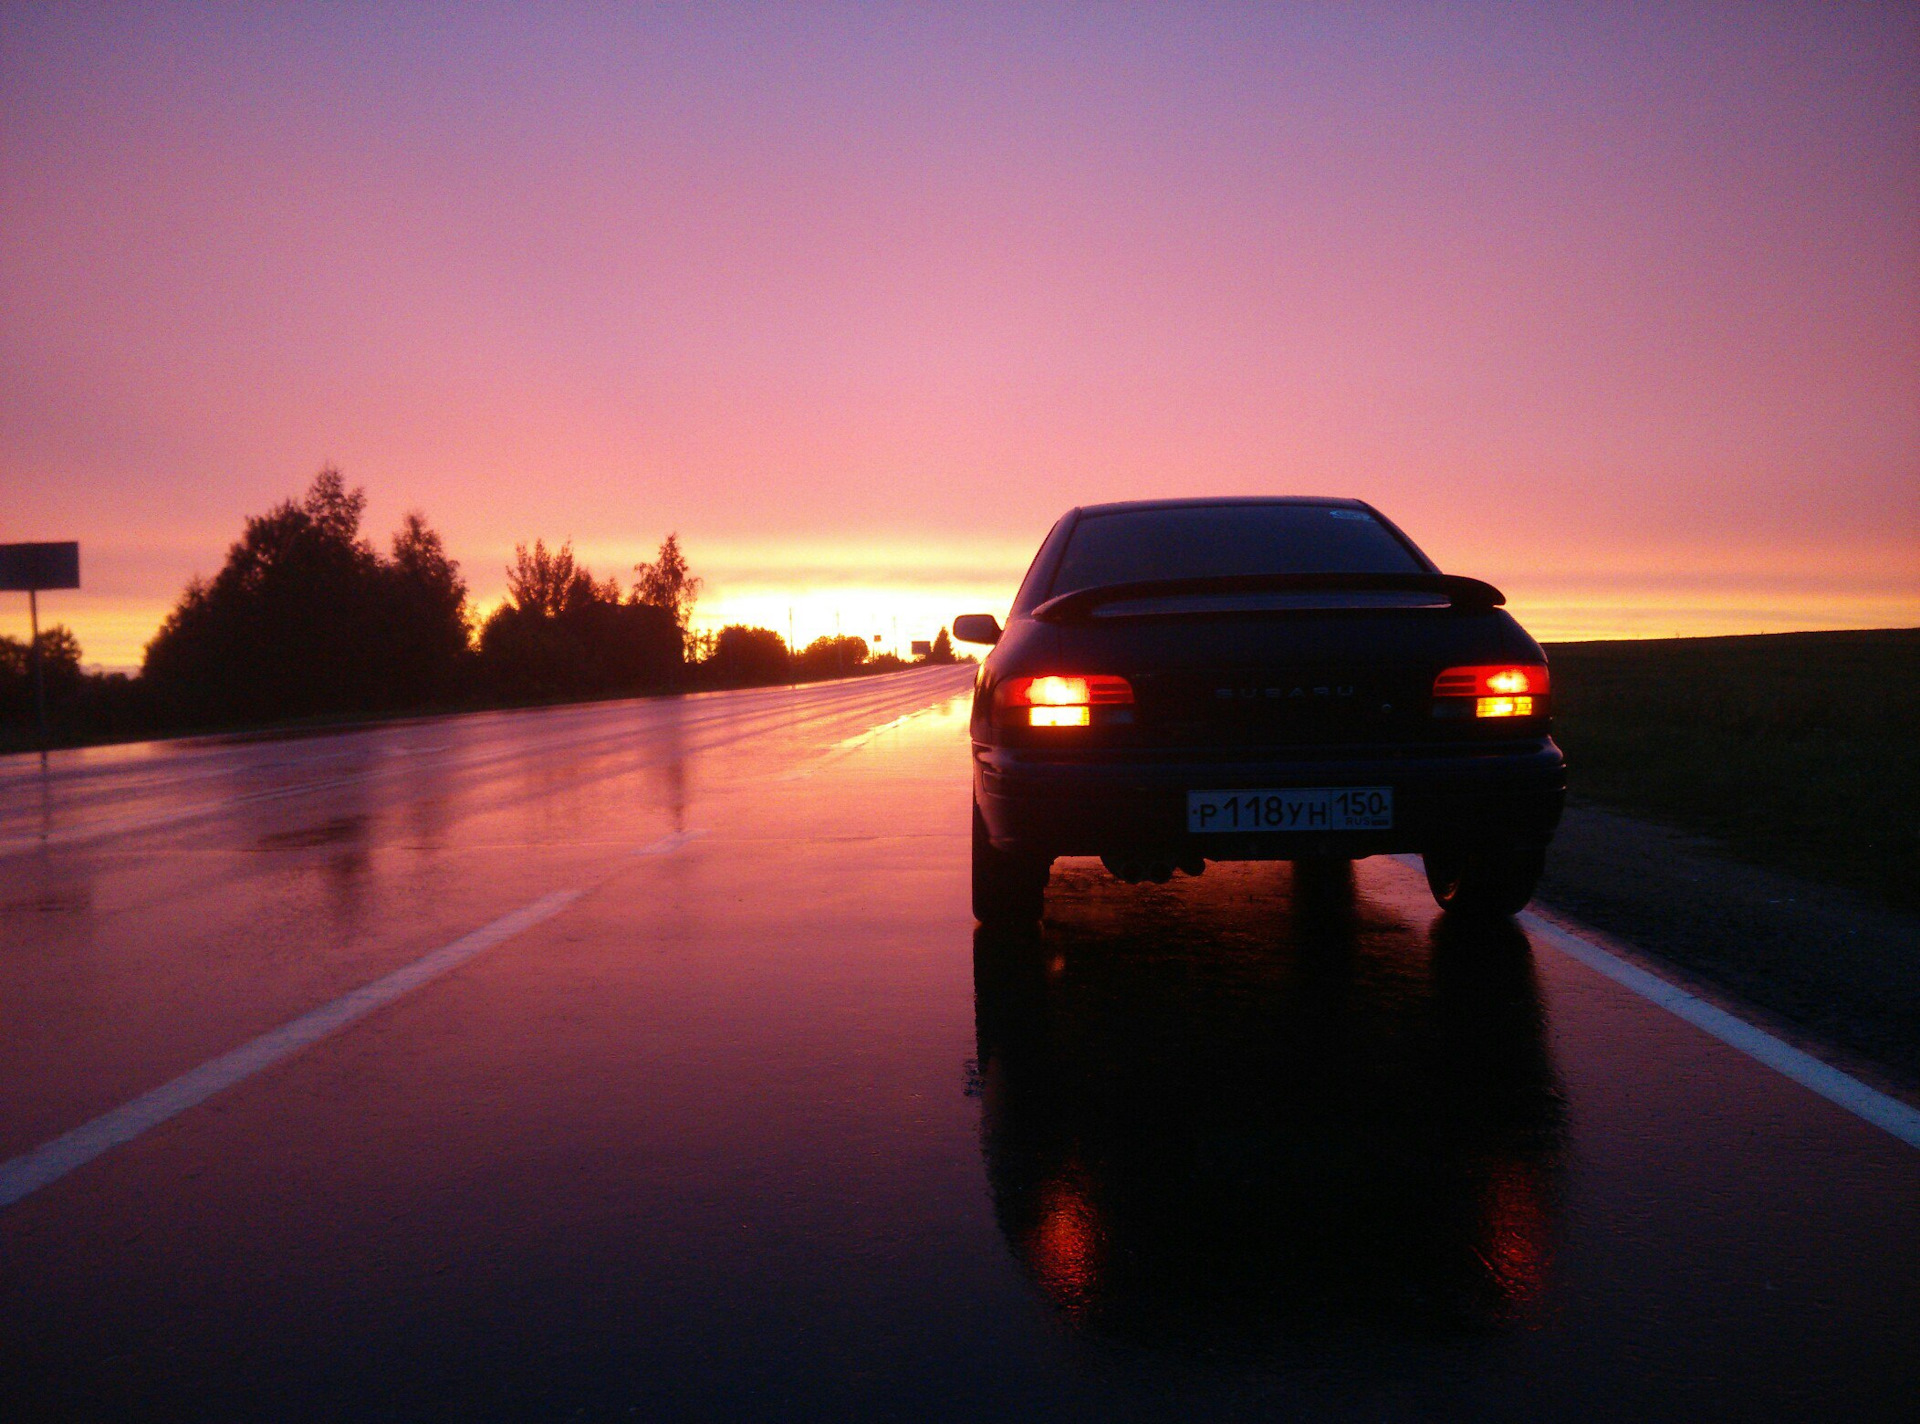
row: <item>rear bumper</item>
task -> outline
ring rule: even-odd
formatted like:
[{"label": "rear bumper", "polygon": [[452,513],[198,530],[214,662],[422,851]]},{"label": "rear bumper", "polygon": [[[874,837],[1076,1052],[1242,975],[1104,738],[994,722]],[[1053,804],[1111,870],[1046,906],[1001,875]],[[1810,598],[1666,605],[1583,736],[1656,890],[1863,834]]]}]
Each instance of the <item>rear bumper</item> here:
[{"label": "rear bumper", "polygon": [[[1523,744],[1439,750],[1392,748],[1352,755],[1278,755],[1260,760],[1176,759],[1049,760],[1030,751],[974,744],[975,795],[993,843],[998,849],[1045,857],[1073,855],[1152,856],[1183,860],[1287,859],[1317,854],[1355,857],[1470,844],[1548,842],[1556,828],[1565,799],[1565,760],[1556,743],[1545,737]],[[1391,830],[1303,833],[1189,834],[1186,823],[1187,791],[1343,786],[1393,788],[1395,824]]]}]

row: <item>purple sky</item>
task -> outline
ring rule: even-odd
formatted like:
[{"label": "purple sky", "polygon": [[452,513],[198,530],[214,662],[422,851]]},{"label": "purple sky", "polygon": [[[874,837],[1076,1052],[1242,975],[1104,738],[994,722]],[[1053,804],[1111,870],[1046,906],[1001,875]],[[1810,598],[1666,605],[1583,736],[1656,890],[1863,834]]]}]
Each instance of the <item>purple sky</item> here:
[{"label": "purple sky", "polygon": [[47,600],[100,662],[129,664],[188,575],[213,571],[244,516],[296,491],[328,460],[370,490],[376,535],[417,506],[442,528],[485,601],[516,539],[571,537],[603,572],[621,572],[674,528],[712,584],[704,614],[782,624],[923,636],[954,612],[999,607],[1049,522],[1072,503],[1161,494],[1306,491],[1373,499],[1450,568],[1499,581],[1542,637],[1920,623],[1920,6],[1567,6],[758,7],[6,7],[0,25],[0,538],[81,538],[88,589]]}]

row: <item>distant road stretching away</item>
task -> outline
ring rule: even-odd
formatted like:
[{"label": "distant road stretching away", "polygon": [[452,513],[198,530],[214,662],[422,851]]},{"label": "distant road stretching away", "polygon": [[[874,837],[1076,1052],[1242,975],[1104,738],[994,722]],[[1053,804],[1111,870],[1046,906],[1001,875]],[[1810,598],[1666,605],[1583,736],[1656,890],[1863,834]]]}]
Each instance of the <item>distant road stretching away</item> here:
[{"label": "distant road stretching away", "polygon": [[1894,1418],[1920,1388],[1920,1131],[1914,1114],[1627,964],[1564,921],[1466,929],[1439,918],[1414,867],[1389,858],[1298,880],[1286,865],[1222,866],[1163,887],[1121,887],[1090,861],[1061,862],[1037,940],[977,932],[967,904],[966,666],[815,685],[433,719],[290,739],[209,739],[0,759],[0,1350],[20,1417],[1205,1418],[1209,1416]]}]

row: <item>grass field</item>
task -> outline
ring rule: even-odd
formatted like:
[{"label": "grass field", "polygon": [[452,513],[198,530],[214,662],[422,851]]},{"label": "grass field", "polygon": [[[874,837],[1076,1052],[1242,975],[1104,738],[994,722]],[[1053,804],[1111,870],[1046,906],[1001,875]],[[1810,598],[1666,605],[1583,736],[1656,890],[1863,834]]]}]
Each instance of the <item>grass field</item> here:
[{"label": "grass field", "polygon": [[1736,855],[1757,864],[1860,889],[1903,908],[1920,908],[1920,629],[1551,644],[1557,738],[1568,754],[1573,796],[1719,838]]}]

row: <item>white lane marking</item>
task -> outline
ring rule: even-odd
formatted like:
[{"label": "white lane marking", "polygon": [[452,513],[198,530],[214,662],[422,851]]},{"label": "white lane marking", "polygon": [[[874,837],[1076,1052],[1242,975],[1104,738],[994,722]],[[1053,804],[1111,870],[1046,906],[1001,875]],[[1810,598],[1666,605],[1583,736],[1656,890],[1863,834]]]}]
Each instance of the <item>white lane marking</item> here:
[{"label": "white lane marking", "polygon": [[[1920,1149],[1920,1110],[1862,1083],[1842,1071],[1610,952],[1599,944],[1530,910],[1516,917],[1530,936],[1542,938],[1556,949],[1720,1041],[1909,1145]],[[1415,853],[1387,857],[1415,871],[1422,871],[1422,859]]]},{"label": "white lane marking", "polygon": [[1920,1110],[1878,1091],[1813,1056],[1782,1041],[1739,1018],[1622,959],[1589,940],[1529,911],[1518,917],[1529,935],[1547,940],[1556,949],[1778,1073],[1915,1148],[1920,1148]]},{"label": "white lane marking", "polygon": [[[590,885],[549,894],[406,965],[258,1037],[22,1155],[0,1164],[0,1209],[13,1204],[102,1155],[440,977],[469,960],[561,913],[594,887]],[[678,831],[631,851],[626,859],[669,854],[704,832]]]},{"label": "white lane marking", "polygon": [[628,858],[642,858],[668,854],[705,835],[707,831],[703,829],[686,829],[670,833],[654,841],[639,847],[628,853]]}]

